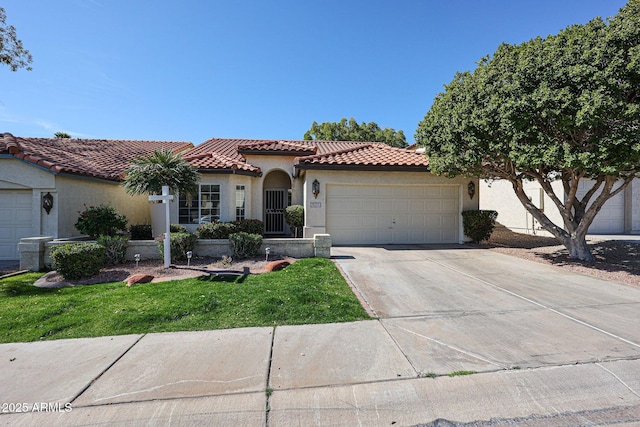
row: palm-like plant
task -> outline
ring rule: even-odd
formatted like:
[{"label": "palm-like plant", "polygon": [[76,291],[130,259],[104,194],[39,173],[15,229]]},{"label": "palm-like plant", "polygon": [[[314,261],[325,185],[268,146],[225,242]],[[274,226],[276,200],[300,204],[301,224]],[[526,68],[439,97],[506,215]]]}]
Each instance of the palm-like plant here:
[{"label": "palm-like plant", "polygon": [[131,166],[125,170],[125,177],[122,183],[128,194],[132,195],[145,194],[160,194],[164,185],[169,186],[172,191],[190,194],[197,194],[198,190],[198,182],[200,178],[196,168],[193,167],[180,156],[168,150],[156,151],[144,157],[134,159]]}]

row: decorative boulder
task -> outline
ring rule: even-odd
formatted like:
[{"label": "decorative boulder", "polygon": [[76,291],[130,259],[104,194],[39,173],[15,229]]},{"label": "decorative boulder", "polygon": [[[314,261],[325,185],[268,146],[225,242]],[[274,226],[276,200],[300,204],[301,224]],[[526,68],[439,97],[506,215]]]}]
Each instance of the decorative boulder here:
[{"label": "decorative boulder", "polygon": [[128,277],[128,278],[123,281],[127,283],[127,286],[131,286],[137,284],[146,283],[150,282],[154,279],[154,275],[142,274],[135,274]]},{"label": "decorative boulder", "polygon": [[278,261],[273,261],[268,263],[265,267],[264,272],[278,271],[283,269],[292,263],[288,262],[290,261],[285,260],[276,260]]}]

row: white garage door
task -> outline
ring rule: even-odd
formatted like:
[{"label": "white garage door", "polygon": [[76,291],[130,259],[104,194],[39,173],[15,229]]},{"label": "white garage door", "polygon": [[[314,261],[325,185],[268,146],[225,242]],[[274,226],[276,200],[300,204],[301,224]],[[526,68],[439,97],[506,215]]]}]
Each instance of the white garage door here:
[{"label": "white garage door", "polygon": [[[589,229],[589,233],[598,234],[615,234],[624,233],[625,229],[624,220],[624,209],[625,201],[623,191],[607,201],[603,206],[594,219]],[[593,187],[593,181],[589,180],[580,180],[577,193],[578,198],[583,197],[586,192]],[[598,191],[591,199],[597,197]]]},{"label": "white garage door", "polygon": [[458,186],[407,186],[327,185],[326,228],[334,244],[409,244],[432,243],[459,243],[459,201]]},{"label": "white garage door", "polygon": [[0,190],[0,260],[15,260],[20,258],[17,249],[17,245],[20,239],[26,237],[32,237],[32,191],[7,190]]}]

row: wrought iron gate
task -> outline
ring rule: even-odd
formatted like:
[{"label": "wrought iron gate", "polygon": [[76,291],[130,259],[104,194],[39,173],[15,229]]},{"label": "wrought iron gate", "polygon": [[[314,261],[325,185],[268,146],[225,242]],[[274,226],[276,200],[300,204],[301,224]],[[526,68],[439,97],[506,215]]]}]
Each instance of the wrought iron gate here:
[{"label": "wrought iron gate", "polygon": [[265,234],[283,234],[285,231],[285,224],[284,213],[287,203],[287,190],[281,189],[265,189]]}]

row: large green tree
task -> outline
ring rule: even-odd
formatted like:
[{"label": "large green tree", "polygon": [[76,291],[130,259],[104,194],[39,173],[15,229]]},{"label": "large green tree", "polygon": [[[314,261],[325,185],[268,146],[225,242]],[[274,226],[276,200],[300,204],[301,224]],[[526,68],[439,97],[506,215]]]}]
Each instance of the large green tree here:
[{"label": "large green tree", "polygon": [[407,146],[406,138],[402,130],[396,131],[392,128],[382,128],[374,122],[367,123],[363,122],[360,125],[353,117],[348,120],[343,118],[338,122],[323,122],[321,125],[314,121],[309,129],[304,135],[305,140],[355,141],[374,142],[383,142],[391,146],[396,147],[403,148]]},{"label": "large green tree", "polygon": [[4,8],[0,7],[0,63],[10,66],[11,71],[16,71],[20,68],[26,68],[27,70],[31,70],[32,57],[28,50],[24,49],[23,45],[21,40],[17,38],[15,27],[6,24],[6,13]]},{"label": "large green tree", "polygon": [[[604,20],[597,18],[583,25],[574,25],[546,38],[537,38],[518,45],[502,44],[492,56],[483,58],[473,72],[457,73],[454,79],[436,99],[419,126],[415,136],[418,144],[425,147],[432,171],[449,176],[465,175],[508,180],[520,201],[533,216],[569,250],[570,257],[588,261],[594,260],[584,239],[589,226],[606,201],[623,190],[640,171],[640,0],[630,0],[615,17]],[[527,198],[523,186],[524,181],[537,181],[559,210],[563,223],[555,224]],[[578,183],[589,178],[594,182],[583,197],[577,197]],[[555,193],[551,183],[562,180],[562,194]]]}]

